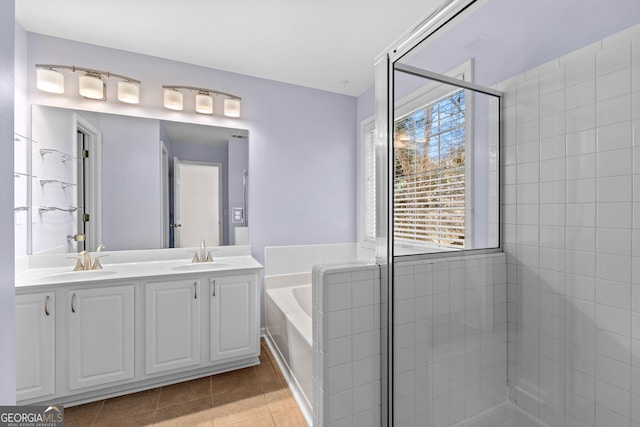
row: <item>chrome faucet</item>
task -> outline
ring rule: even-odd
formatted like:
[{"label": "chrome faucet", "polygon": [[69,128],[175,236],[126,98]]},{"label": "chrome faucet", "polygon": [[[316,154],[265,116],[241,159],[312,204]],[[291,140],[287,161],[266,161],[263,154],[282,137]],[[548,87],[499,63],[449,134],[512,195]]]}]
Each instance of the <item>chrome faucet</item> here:
[{"label": "chrome faucet", "polygon": [[96,256],[92,264],[91,259],[91,254],[87,251],[83,251],[78,254],[80,256],[71,258],[72,259],[76,259],[77,261],[72,271],[80,271],[97,270],[103,268],[98,258],[101,258]]},{"label": "chrome faucet", "polygon": [[193,259],[192,258],[192,263],[208,262],[212,262],[213,261],[212,256],[210,250],[207,254],[205,243],[206,242],[202,241],[200,247],[200,251],[195,253]]}]

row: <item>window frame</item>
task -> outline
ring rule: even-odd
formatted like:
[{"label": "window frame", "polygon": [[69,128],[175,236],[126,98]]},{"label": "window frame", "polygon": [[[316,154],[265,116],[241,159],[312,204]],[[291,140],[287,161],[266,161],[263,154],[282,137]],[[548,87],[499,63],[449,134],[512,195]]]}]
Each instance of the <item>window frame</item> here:
[{"label": "window frame", "polygon": [[[399,99],[395,104],[393,119],[393,123],[430,104],[434,103],[450,94],[461,90],[465,90],[465,204],[464,225],[465,229],[464,246],[460,248],[450,248],[438,245],[414,241],[394,242],[395,251],[397,255],[413,255],[417,253],[459,251],[473,248],[473,199],[473,179],[474,148],[472,143],[473,139],[473,114],[474,92],[461,87],[455,87],[436,81],[430,81],[424,85]],[[374,245],[376,240],[375,227],[372,236],[368,235],[367,225],[370,221],[367,216],[372,210],[375,215],[375,198],[373,209],[366,205],[367,182],[366,170],[367,154],[372,152],[374,163],[374,177],[375,173],[376,142],[375,135],[375,117],[371,116],[361,121],[360,146],[361,155],[360,184],[361,191],[360,200],[361,205],[360,214],[360,241],[364,246]],[[469,82],[473,82],[473,63],[471,59],[446,72],[446,75],[459,80]],[[373,135],[368,142],[366,130],[370,128],[373,123]],[[394,141],[393,129],[391,129],[391,141]]]}]

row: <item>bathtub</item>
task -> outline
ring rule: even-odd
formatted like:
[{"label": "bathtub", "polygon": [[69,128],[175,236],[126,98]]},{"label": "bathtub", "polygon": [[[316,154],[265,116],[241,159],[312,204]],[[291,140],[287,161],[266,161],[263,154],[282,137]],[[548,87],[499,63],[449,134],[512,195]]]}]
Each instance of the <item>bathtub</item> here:
[{"label": "bathtub", "polygon": [[310,283],[299,285],[265,290],[265,314],[268,334],[275,345],[276,349],[291,375],[291,379],[300,390],[307,410],[311,413],[312,391],[312,285]]}]

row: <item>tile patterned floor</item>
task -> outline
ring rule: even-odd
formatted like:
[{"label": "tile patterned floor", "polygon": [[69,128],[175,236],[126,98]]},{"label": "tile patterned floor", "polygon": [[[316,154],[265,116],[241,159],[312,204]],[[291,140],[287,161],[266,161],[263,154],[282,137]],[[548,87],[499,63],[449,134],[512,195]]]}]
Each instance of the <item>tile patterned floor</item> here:
[{"label": "tile patterned floor", "polygon": [[251,427],[307,427],[307,423],[301,413],[266,343],[261,340],[261,365],[114,398],[72,407],[65,408],[65,427],[110,426],[156,426]]}]

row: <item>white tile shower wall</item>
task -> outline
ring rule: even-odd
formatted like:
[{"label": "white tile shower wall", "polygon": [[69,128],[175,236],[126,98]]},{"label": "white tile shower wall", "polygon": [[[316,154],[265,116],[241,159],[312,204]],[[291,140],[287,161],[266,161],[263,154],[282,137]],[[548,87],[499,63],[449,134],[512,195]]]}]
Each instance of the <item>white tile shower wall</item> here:
[{"label": "white tile shower wall", "polygon": [[519,406],[552,426],[640,426],[640,25],[513,78],[497,87],[503,91],[503,246],[507,256],[508,288],[508,370],[509,396]]},{"label": "white tile shower wall", "polygon": [[396,263],[394,268],[395,350],[395,400],[394,417],[396,426],[420,426],[447,427],[471,417],[507,400],[507,320],[506,257],[504,253],[486,254]]},{"label": "white tile shower wall", "polygon": [[378,265],[336,265],[314,266],[312,275],[313,297],[313,354],[314,426],[348,427],[373,426],[380,425],[380,273]]}]

